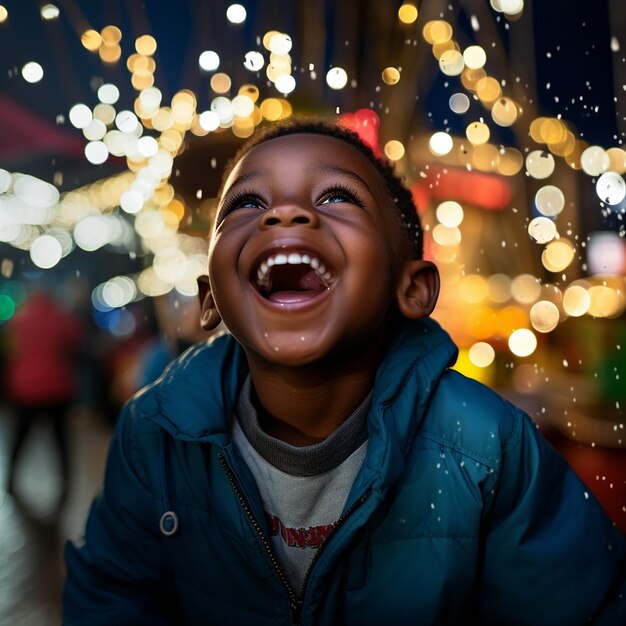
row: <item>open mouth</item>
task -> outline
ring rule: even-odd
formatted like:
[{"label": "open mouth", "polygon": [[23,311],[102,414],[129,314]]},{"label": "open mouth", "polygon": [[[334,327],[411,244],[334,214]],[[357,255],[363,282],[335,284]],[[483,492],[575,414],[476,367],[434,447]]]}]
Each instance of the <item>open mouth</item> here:
[{"label": "open mouth", "polygon": [[301,302],[316,297],[331,287],[335,278],[331,269],[327,268],[323,261],[311,254],[294,252],[286,253],[274,253],[263,259],[256,268],[256,274],[254,284],[261,295],[270,301],[286,303]]}]

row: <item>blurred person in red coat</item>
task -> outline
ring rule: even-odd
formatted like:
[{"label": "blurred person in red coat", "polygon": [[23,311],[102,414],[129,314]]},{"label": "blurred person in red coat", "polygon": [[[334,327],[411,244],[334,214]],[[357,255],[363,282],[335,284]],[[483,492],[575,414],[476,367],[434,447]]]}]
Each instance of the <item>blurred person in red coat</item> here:
[{"label": "blurred person in red coat", "polygon": [[19,310],[6,326],[8,349],[5,372],[8,399],[14,407],[17,419],[16,432],[10,459],[8,491],[14,493],[17,461],[30,430],[36,419],[47,418],[52,422],[54,437],[59,454],[63,484],[62,498],[66,495],[69,467],[66,422],[66,413],[75,396],[78,386],[78,371],[77,367],[79,348],[84,329],[78,318],[58,305],[50,295],[41,290],[37,289],[32,292]]}]

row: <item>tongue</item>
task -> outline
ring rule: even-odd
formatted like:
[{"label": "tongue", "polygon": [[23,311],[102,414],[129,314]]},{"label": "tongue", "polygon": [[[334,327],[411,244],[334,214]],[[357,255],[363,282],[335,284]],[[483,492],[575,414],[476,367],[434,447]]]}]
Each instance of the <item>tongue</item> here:
[{"label": "tongue", "polygon": [[271,287],[270,292],[267,297],[270,301],[288,303],[304,301],[321,293],[327,288],[320,278],[312,269],[305,266],[286,266],[273,267],[271,279]]}]

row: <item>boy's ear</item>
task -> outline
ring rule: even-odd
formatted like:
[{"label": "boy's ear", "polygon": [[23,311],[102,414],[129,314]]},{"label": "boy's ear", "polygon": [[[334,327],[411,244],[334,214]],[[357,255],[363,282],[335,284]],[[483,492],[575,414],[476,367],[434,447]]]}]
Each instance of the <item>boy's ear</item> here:
[{"label": "boy's ear", "polygon": [[418,319],[430,315],[434,309],[439,295],[440,281],[438,269],[431,261],[411,259],[405,262],[396,292],[396,301],[401,314],[410,319]]},{"label": "boy's ear", "polygon": [[201,327],[206,331],[211,331],[217,327],[222,320],[215,306],[211,291],[209,279],[208,275],[202,275],[197,277],[198,294],[201,312],[200,321]]}]

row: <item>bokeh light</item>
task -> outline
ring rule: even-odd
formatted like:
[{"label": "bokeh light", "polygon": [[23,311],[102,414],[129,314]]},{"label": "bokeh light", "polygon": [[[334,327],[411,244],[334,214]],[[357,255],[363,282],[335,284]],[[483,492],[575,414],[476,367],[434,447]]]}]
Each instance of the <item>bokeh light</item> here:
[{"label": "bokeh light", "polygon": [[553,302],[545,300],[541,300],[533,305],[530,310],[529,317],[532,325],[535,330],[542,333],[547,333],[552,331],[558,325],[560,315],[558,307]]},{"label": "bokeh light", "polygon": [[469,97],[465,94],[459,92],[452,95],[449,100],[449,105],[451,110],[455,113],[461,115],[468,111],[470,105],[470,101]]},{"label": "bokeh light", "polygon": [[508,340],[508,344],[509,348],[513,354],[519,357],[526,357],[531,355],[536,350],[537,344],[537,339],[533,332],[525,328],[521,328],[514,331],[510,336]]},{"label": "bokeh light", "polygon": [[400,6],[398,10],[398,19],[405,24],[410,24],[414,23],[417,19],[418,15],[418,11],[417,7],[412,4],[405,3]]},{"label": "bokeh light", "polygon": [[537,217],[530,221],[528,228],[528,232],[531,238],[537,243],[543,244],[552,241],[557,234],[557,229],[554,221],[546,217]]},{"label": "bokeh light", "polygon": [[228,7],[226,12],[226,16],[229,21],[234,24],[240,24],[244,22],[246,18],[246,10],[244,6],[240,4],[233,4]]},{"label": "bokeh light", "polygon": [[383,70],[382,75],[382,81],[389,85],[394,85],[398,83],[400,79],[400,73],[397,68],[393,67],[388,67]]},{"label": "bokeh light", "polygon": [[484,368],[490,366],[493,362],[495,358],[495,350],[489,343],[483,342],[477,342],[471,346],[468,352],[469,359],[475,366]]},{"label": "bokeh light", "polygon": [[451,228],[459,227],[463,220],[464,214],[462,206],[457,201],[444,201],[437,206],[436,211],[436,216],[439,222],[445,226]]},{"label": "bokeh light", "polygon": [[597,194],[602,201],[610,205],[617,205],[621,203],[626,196],[626,185],[623,178],[617,172],[608,171],[601,175],[596,184],[596,190]]},{"label": "bokeh light", "polygon": [[449,134],[442,131],[435,132],[430,138],[428,146],[431,153],[437,156],[442,156],[450,153],[453,147],[453,139]]},{"label": "bokeh light", "polygon": [[579,317],[583,315],[588,311],[591,301],[590,296],[586,288],[580,285],[572,285],[565,290],[562,303],[564,311],[569,315],[573,317]]},{"label": "bokeh light", "polygon": [[527,155],[526,160],[526,168],[529,175],[536,179],[544,179],[549,177],[554,172],[555,166],[555,161],[553,156],[548,152],[540,150],[534,150]]},{"label": "bokeh light", "polygon": [[547,217],[554,217],[561,213],[565,204],[565,198],[563,193],[560,188],[553,185],[545,185],[538,190],[535,196],[535,205],[538,211]]},{"label": "bokeh light", "polygon": [[199,59],[199,65],[202,70],[209,72],[218,69],[220,62],[220,58],[218,54],[214,51],[210,50],[205,50],[200,54]]},{"label": "bokeh light", "polygon": [[41,268],[46,269],[54,267],[60,260],[62,256],[62,248],[60,243],[55,237],[48,235],[42,235],[34,240],[30,249],[30,255],[31,259],[35,265]]},{"label": "bokeh light", "polygon": [[37,83],[42,79],[44,75],[44,71],[42,66],[38,62],[32,61],[25,64],[22,68],[22,75],[25,81],[29,83]]},{"label": "bokeh light", "polygon": [[329,87],[336,90],[342,89],[346,86],[348,79],[347,73],[343,68],[339,67],[334,67],[328,71],[326,77],[326,81]]},{"label": "bokeh light", "polygon": [[48,21],[56,19],[60,14],[59,8],[55,4],[48,3],[41,6],[40,12],[42,19]]},{"label": "bokeh light", "polygon": [[251,71],[258,71],[263,68],[265,61],[264,57],[260,52],[256,51],[250,51],[245,54],[244,59],[244,67]]}]

